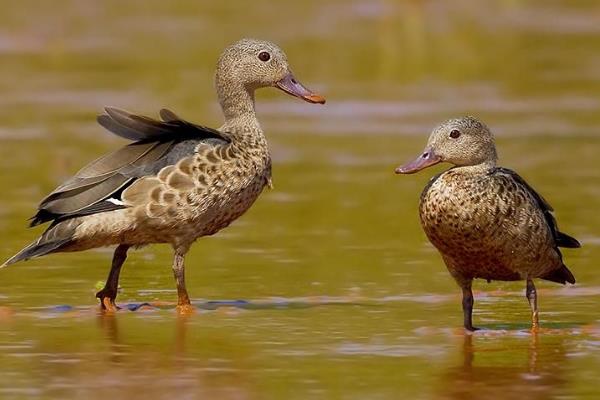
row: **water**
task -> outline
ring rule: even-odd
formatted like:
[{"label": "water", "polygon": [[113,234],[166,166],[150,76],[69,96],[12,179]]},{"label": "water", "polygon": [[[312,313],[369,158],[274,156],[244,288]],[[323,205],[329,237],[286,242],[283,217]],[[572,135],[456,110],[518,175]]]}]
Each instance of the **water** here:
[{"label": "water", "polygon": [[[24,228],[39,199],[86,162],[123,143],[96,125],[93,117],[107,104],[153,115],[164,105],[192,120],[215,127],[222,121],[212,88],[213,67],[221,48],[243,36],[265,37],[283,45],[299,80],[328,98],[327,106],[311,106],[271,89],[258,92],[258,112],[273,150],[275,190],[266,191],[246,215],[218,235],[198,241],[188,256],[188,288],[200,312],[184,319],[175,314],[170,248],[155,245],[133,253],[124,268],[118,302],[125,308],[114,316],[99,315],[93,293],[108,272],[111,252],[104,250],[50,256],[0,270],[0,398],[133,398],[144,392],[146,398],[291,399],[366,399],[541,398],[597,398],[600,361],[600,297],[599,172],[595,158],[600,150],[600,57],[600,7],[594,2],[497,1],[486,3],[361,1],[247,2],[21,2],[4,5],[0,20],[0,185],[0,259],[5,260],[41,232]],[[531,336],[523,283],[476,282],[475,324],[487,329],[470,336],[462,333],[459,291],[420,229],[416,209],[420,189],[440,167],[409,177],[394,176],[393,168],[421,152],[430,129],[445,119],[465,114],[478,115],[496,132],[501,163],[518,171],[554,205],[561,229],[583,241],[583,249],[563,251],[579,283],[571,288],[539,281],[542,333]]]}]

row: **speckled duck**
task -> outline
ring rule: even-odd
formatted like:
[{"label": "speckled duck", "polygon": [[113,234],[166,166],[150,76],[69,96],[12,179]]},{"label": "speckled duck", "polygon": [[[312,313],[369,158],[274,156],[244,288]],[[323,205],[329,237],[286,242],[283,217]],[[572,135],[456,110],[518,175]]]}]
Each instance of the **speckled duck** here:
[{"label": "speckled duck", "polygon": [[78,251],[117,244],[106,285],[97,294],[103,309],[114,311],[120,271],[129,248],[154,243],[169,243],[174,249],[173,270],[178,292],[178,309],[184,313],[192,310],[184,279],[184,258],[192,243],[198,238],[218,232],[244,213],[271,182],[271,160],[266,140],[255,113],[254,91],[264,87],[275,87],[311,103],[325,103],[324,98],[306,89],[292,75],[286,56],[280,48],[266,41],[243,39],[224,50],[218,62],[215,78],[216,88],[225,119],[225,124],[217,130],[187,122],[168,110],[160,110],[160,121],[107,107],[106,114],[98,116],[98,122],[111,132],[134,142],[92,162],[42,200],[37,213],[32,219],[31,226],[47,222],[52,223],[42,236],[7,261],[4,266],[50,253]]},{"label": "speckled duck", "polygon": [[455,166],[432,178],[421,194],[419,210],[421,223],[428,238],[439,251],[450,273],[462,289],[463,299],[464,327],[468,330],[474,330],[472,323],[473,296],[471,287],[473,279],[509,281],[526,280],[526,295],[532,311],[532,328],[537,329],[539,325],[537,295],[533,279],[538,278],[560,283],[575,283],[575,278],[564,263],[559,247],[574,248],[581,247],[577,240],[559,231],[550,204],[529,185],[514,171],[496,166],[497,154],[492,133],[483,123],[472,117],[448,120],[434,130],[423,153],[415,160],[396,169],[397,174],[411,174],[441,162],[447,162]]}]

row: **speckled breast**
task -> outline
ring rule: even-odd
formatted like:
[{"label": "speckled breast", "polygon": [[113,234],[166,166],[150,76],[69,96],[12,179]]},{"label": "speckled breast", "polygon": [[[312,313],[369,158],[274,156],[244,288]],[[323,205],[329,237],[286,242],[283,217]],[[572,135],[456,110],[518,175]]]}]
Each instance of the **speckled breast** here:
[{"label": "speckled breast", "polygon": [[220,193],[214,193],[212,200],[204,210],[194,221],[198,229],[197,236],[211,235],[226,227],[248,210],[256,200],[266,185],[267,181],[263,175],[255,175],[234,184],[227,185],[227,188]]},{"label": "speckled breast", "polygon": [[194,155],[180,160],[177,164],[163,169],[156,178],[148,178],[148,182],[139,181],[139,192],[124,193],[124,198],[131,197],[131,203],[140,197],[139,205],[131,209],[135,223],[127,226],[122,240],[134,244],[157,243],[190,243],[199,237],[216,233],[240,216],[252,205],[270,180],[271,170],[271,163],[268,151],[264,148],[240,148],[233,145],[212,146],[202,144]]},{"label": "speckled breast", "polygon": [[489,189],[489,183],[484,176],[466,177],[450,170],[433,179],[421,194],[420,209],[420,217],[423,228],[430,241],[442,254],[449,269],[466,277],[503,280],[520,280],[520,275],[505,263],[505,245],[501,237],[501,232],[503,228],[501,207],[496,200],[494,191]]},{"label": "speckled breast", "polygon": [[194,235],[198,237],[213,234],[224,228],[248,210],[258,197],[270,180],[271,174],[271,163],[268,153],[255,157],[237,157],[224,161],[214,168],[208,170],[206,174],[199,174],[197,178],[197,185],[195,189],[188,197],[189,205],[194,211],[189,224],[195,231]]}]

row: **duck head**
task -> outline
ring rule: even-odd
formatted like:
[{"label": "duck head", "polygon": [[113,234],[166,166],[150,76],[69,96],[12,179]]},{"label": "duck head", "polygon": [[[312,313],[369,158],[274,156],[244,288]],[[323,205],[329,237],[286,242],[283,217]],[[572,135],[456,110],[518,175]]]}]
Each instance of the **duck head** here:
[{"label": "duck head", "polygon": [[471,166],[483,164],[495,165],[497,157],[493,136],[487,126],[473,117],[465,117],[449,120],[434,129],[430,136],[426,147],[420,156],[414,160],[396,168],[395,173],[400,174],[411,174],[441,162],[447,162],[457,166]]},{"label": "duck head", "polygon": [[265,87],[276,87],[289,94],[311,103],[325,104],[325,98],[309,90],[298,81],[291,72],[285,53],[276,45],[270,42],[252,39],[242,39],[225,49],[219,59],[215,79],[217,89],[221,98],[227,97],[229,93],[234,93],[242,87],[249,93],[253,94],[254,90]]}]

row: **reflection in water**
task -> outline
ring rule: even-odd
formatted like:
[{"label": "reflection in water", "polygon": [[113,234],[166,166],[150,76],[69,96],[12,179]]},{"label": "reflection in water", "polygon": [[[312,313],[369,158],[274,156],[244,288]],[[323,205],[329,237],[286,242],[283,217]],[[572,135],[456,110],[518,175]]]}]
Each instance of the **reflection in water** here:
[{"label": "reflection in water", "polygon": [[[524,338],[516,338],[514,344],[511,338],[499,337],[488,338],[465,333],[463,340],[461,366],[451,367],[443,376],[443,382],[438,399],[489,399],[508,398],[519,399],[525,397],[530,400],[554,398],[565,391],[567,360],[564,344],[565,335],[554,336],[541,334],[531,334],[528,343],[524,344]],[[514,361],[521,358],[519,362]]]},{"label": "reflection in water", "polygon": [[120,342],[119,337],[119,333],[117,320],[117,316],[113,314],[102,313],[98,312],[98,325],[110,345],[109,348],[109,361],[112,363],[118,363],[122,360],[123,354],[123,347]]},{"label": "reflection in water", "polygon": [[[118,315],[113,313],[98,312],[98,325],[103,335],[109,344],[110,354],[109,361],[117,364],[124,360],[123,357],[126,353],[127,345],[123,343],[119,333]],[[174,359],[184,359],[186,354],[186,341],[189,319],[194,316],[189,315],[178,315],[174,322],[175,328],[172,346]]]},{"label": "reflection in water", "polygon": [[[231,1],[80,2],[57,0],[52,2],[4,1],[0,15],[0,188],[0,263],[37,234],[22,228],[40,198],[90,160],[122,143],[98,127],[93,116],[108,104],[153,116],[162,105],[177,110],[185,117],[213,127],[222,123],[212,84],[214,64],[223,47],[245,35],[279,42],[300,74],[332,99],[325,108],[306,107],[271,90],[261,94],[259,113],[273,150],[275,190],[266,192],[245,216],[219,235],[202,241],[190,254],[188,284],[198,294],[199,315],[179,320],[174,313],[170,248],[161,245],[135,252],[123,274],[121,301],[142,304],[111,316],[97,316],[94,283],[104,278],[110,254],[102,251],[51,256],[0,271],[0,399],[29,397],[97,399],[144,398],[277,399],[412,399],[510,396],[551,397],[568,389],[598,393],[597,372],[600,368],[598,322],[600,243],[598,238],[600,183],[597,155],[600,151],[599,2],[560,0],[424,1],[369,0]],[[563,324],[553,334],[541,333],[538,343],[525,336],[477,334],[455,348],[453,330],[459,326],[454,285],[421,231],[415,209],[419,193],[430,176],[400,183],[392,168],[423,147],[423,138],[439,120],[473,113],[495,127],[503,165],[512,165],[560,211],[561,226],[584,240],[584,251],[566,254],[579,282],[573,287],[543,286],[543,317]],[[507,328],[498,321],[527,321],[528,311],[519,282],[497,285],[514,303],[483,289],[478,319],[493,330]],[[590,335],[578,333],[584,325],[592,326]],[[445,357],[449,348],[460,360]]]},{"label": "reflection in water", "polygon": [[[194,342],[190,334],[192,316],[175,315],[172,321],[172,341],[158,345],[151,330],[141,333],[149,339],[140,343],[136,336],[126,329],[121,329],[121,315],[98,313],[98,326],[102,335],[108,343],[108,357],[87,365],[85,369],[73,373],[76,377],[77,386],[86,394],[86,398],[129,398],[134,398],[143,391],[145,399],[190,398],[225,399],[254,399],[252,388],[247,369],[243,369],[243,360],[229,360],[212,358],[196,351],[188,351],[188,347],[202,347],[202,342]],[[127,340],[130,336],[135,340]]]}]

